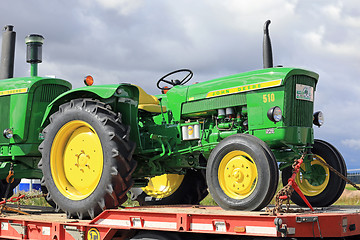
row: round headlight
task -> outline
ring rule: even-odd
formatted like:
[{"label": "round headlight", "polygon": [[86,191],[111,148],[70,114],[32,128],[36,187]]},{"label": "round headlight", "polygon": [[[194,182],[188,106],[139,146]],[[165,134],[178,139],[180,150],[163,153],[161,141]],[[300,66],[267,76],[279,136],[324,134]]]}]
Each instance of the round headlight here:
[{"label": "round headlight", "polygon": [[322,112],[320,111],[316,112],[313,115],[313,124],[319,127],[323,125],[324,121],[324,117]]},{"label": "round headlight", "polygon": [[271,108],[270,108],[267,113],[268,118],[275,123],[276,123],[282,120],[282,112],[280,108],[281,107],[276,106]]},{"label": "round headlight", "polygon": [[3,136],[8,139],[12,138],[13,136],[13,130],[9,128],[5,129],[3,132]]}]

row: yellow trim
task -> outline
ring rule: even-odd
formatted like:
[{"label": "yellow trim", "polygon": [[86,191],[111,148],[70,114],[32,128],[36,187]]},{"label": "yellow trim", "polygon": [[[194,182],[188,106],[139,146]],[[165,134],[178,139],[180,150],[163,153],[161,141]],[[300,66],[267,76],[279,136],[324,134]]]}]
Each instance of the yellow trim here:
[{"label": "yellow trim", "polygon": [[[161,113],[161,108],[159,100],[155,96],[147,94],[142,88],[136,85],[133,85],[138,88],[139,92],[139,102],[138,109],[140,109],[148,112],[157,113]],[[164,112],[168,111],[167,110],[165,106],[162,106],[162,111]]]},{"label": "yellow trim", "polygon": [[[318,165],[324,169],[325,173],[325,179],[320,185],[316,186],[311,184],[308,180],[304,179],[302,179],[300,172],[296,175],[295,180],[301,190],[305,196],[316,196],[323,192],[328,185],[330,177],[330,175],[329,168],[324,165],[324,164],[315,158],[319,158],[323,160],[320,156],[316,155],[311,163],[312,167],[314,165]],[[305,164],[302,164],[301,167],[303,170],[307,170],[305,168]]]},{"label": "yellow trim", "polygon": [[245,85],[232,88],[225,89],[213,91],[207,93],[206,98],[208,98],[237,93],[244,92],[261,89],[273,87],[281,85],[282,79],[277,79],[279,80],[276,80],[265,82],[253,84]]},{"label": "yellow trim", "polygon": [[28,90],[28,88],[23,88],[19,89],[15,89],[9,90],[0,91],[0,96],[10,95],[17,94],[26,93]]},{"label": "yellow trim", "polygon": [[257,167],[250,155],[243,151],[232,151],[224,156],[220,163],[218,170],[218,178],[220,186],[226,195],[234,199],[243,199],[249,196],[253,192],[256,187],[258,179],[257,176]]},{"label": "yellow trim", "polygon": [[180,186],[184,178],[184,175],[172,174],[164,174],[162,175],[153,177],[149,180],[148,184],[145,188],[141,188],[146,194],[155,198],[161,199],[169,196],[176,192],[176,191]]},{"label": "yellow trim", "polygon": [[104,161],[102,147],[99,137],[93,128],[86,122],[78,120],[74,120],[65,124],[57,133],[52,144],[50,156],[50,168],[53,180],[58,190],[67,198],[73,200],[82,200],[89,196],[97,187],[102,175]]}]

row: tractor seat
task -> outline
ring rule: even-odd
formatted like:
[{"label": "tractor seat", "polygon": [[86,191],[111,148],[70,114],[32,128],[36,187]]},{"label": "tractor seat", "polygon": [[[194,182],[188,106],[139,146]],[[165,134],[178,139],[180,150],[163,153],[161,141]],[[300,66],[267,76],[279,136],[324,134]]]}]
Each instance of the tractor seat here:
[{"label": "tractor seat", "polygon": [[[144,111],[152,113],[161,113],[161,107],[158,98],[152,95],[147,94],[141,87],[134,85],[135,86],[138,88],[139,92],[139,102],[138,109],[144,110]],[[167,111],[165,106],[162,106],[162,111],[165,112]]]}]

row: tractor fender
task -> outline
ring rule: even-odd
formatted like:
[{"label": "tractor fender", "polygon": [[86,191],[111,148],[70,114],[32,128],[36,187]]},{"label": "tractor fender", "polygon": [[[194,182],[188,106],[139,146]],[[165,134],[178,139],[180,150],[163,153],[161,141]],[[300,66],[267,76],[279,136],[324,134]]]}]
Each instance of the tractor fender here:
[{"label": "tractor fender", "polygon": [[[59,106],[64,103],[71,101],[72,99],[83,98],[103,99],[107,99],[115,95],[119,97],[124,97],[134,100],[133,102],[137,105],[138,101],[139,94],[136,86],[129,84],[112,84],[110,85],[88,86],[70,90],[60,95],[51,102],[47,107],[45,112],[41,123],[41,127],[45,127],[48,122],[49,117],[55,112],[56,112]],[[121,92],[116,90],[121,89]]]}]

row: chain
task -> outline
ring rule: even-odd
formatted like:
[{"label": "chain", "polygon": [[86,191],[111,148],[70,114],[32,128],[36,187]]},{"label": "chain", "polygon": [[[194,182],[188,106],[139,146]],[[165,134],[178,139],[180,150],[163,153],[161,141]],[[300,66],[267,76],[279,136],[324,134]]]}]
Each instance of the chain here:
[{"label": "chain", "polygon": [[349,184],[351,185],[358,190],[360,190],[360,187],[358,186],[346,177],[331,166],[327,163],[321,158],[316,155],[314,155],[315,158],[322,163],[338,176]]},{"label": "chain", "polygon": [[[292,186],[289,183],[281,189],[276,195],[275,200],[275,207],[272,209],[266,208],[266,212],[270,213],[270,215],[275,216],[281,213],[298,212],[304,212],[304,210],[303,209],[293,210],[289,209],[290,205],[290,199],[292,194],[294,190]],[[326,162],[326,161],[314,154],[313,157],[330,169],[330,170],[346,182],[354,187],[355,189],[360,190],[360,187],[358,186],[338,171]],[[303,154],[301,158],[295,160],[292,166],[293,172],[296,171],[296,168],[300,159],[304,160],[305,154]],[[285,200],[286,200],[286,210],[282,209],[282,205]]]},{"label": "chain", "polygon": [[[302,209],[298,209],[294,210],[290,209],[290,202],[291,196],[294,190],[294,189],[290,183],[289,181],[288,184],[278,191],[278,192],[275,197],[275,205],[273,209],[268,208],[267,206],[266,211],[266,212],[270,214],[271,216],[275,216],[281,213],[300,212],[304,212],[304,210]],[[304,153],[301,157],[300,159],[295,159],[293,164],[292,165],[292,172],[298,172],[300,167],[300,162],[302,162],[306,154]],[[286,209],[283,209],[282,206],[285,200],[286,202]]]},{"label": "chain", "polygon": [[[19,213],[28,215],[28,213],[26,213],[20,210],[20,200],[25,200],[37,198],[45,197],[48,195],[46,194],[29,195],[21,194],[17,195],[19,196],[15,196],[8,199],[3,199],[3,201],[0,201],[0,214],[2,214],[2,211],[5,210]],[[6,206],[6,203],[17,203],[17,205],[18,209],[14,209],[8,206]]]}]

